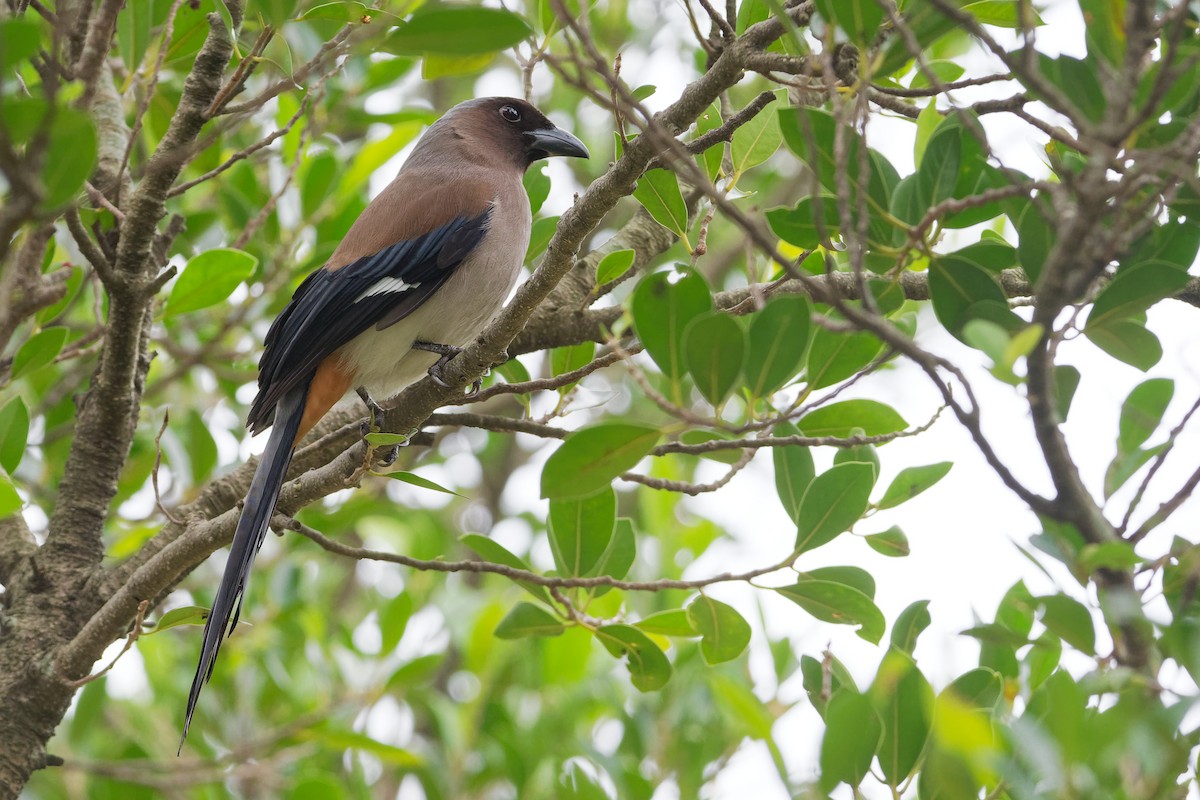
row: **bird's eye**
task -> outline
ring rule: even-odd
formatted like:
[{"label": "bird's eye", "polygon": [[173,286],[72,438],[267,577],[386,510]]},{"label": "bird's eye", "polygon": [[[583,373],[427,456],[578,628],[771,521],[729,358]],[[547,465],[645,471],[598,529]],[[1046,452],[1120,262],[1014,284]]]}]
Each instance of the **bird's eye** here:
[{"label": "bird's eye", "polygon": [[518,109],[511,105],[506,105],[500,108],[500,114],[505,120],[511,123],[515,123],[521,121],[521,115]]}]

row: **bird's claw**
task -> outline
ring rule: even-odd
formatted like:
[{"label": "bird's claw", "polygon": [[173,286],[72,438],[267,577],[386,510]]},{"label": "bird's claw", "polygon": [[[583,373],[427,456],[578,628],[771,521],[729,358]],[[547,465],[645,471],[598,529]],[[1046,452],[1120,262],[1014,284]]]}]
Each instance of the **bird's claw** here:
[{"label": "bird's claw", "polygon": [[384,409],[370,396],[365,387],[357,387],[356,392],[368,410],[369,417],[360,424],[360,429],[364,437],[368,434],[379,430],[379,420],[384,414]]},{"label": "bird's claw", "polygon": [[[454,388],[453,384],[446,380],[444,373],[444,367],[454,358],[462,352],[463,348],[451,345],[417,341],[412,345],[413,349],[422,350],[439,354],[439,358],[427,371],[430,378],[439,386],[446,389]],[[465,395],[471,397],[478,393],[482,386],[482,378],[475,378]]]},{"label": "bird's claw", "polygon": [[443,367],[443,362],[449,360],[445,355],[439,361],[430,367],[427,372],[429,376],[436,384],[445,389],[450,389],[454,387],[444,378]]}]

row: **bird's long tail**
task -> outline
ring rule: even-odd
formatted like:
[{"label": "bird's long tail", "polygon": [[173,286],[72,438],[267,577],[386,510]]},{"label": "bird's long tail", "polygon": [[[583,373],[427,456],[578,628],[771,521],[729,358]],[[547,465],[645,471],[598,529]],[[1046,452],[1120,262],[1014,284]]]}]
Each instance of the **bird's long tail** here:
[{"label": "bird's long tail", "polygon": [[261,457],[243,506],[221,582],[205,625],[201,655],[191,687],[179,749],[183,746],[201,690],[211,677],[222,641],[236,625],[249,574],[256,555],[264,540],[288,467],[306,403],[307,384],[290,391],[282,397],[275,410],[274,424],[266,448]]}]

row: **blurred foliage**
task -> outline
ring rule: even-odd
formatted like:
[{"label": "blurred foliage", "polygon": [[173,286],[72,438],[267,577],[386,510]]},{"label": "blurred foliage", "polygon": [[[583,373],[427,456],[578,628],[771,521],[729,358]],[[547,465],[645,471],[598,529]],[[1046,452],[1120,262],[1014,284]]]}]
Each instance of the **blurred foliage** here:
[{"label": "blurred foliage", "polygon": [[[706,797],[739,749],[764,748],[790,797],[1184,798],[1194,777],[1196,680],[1200,673],[1200,556],[1190,526],[1157,551],[1135,526],[1100,544],[1048,517],[1029,554],[1036,563],[1061,563],[1078,583],[1038,597],[1017,581],[993,614],[964,633],[979,642],[978,666],[936,686],[916,647],[931,618],[925,601],[894,614],[876,603],[871,559],[909,555],[909,538],[886,512],[929,490],[952,468],[947,452],[880,471],[886,442],[921,425],[880,400],[833,395],[888,364],[897,351],[829,304],[785,293],[731,316],[713,302],[719,293],[788,276],[772,255],[800,257],[797,269],[852,278],[856,260],[874,273],[854,308],[867,309],[906,332],[939,326],[976,351],[998,381],[1027,389],[1026,361],[1046,331],[1010,305],[1009,270],[1035,282],[1072,247],[1048,191],[1003,193],[1034,178],[999,165],[976,110],[941,107],[918,90],[980,74],[962,27],[938,8],[956,7],[994,31],[1044,24],[1028,2],[898,2],[903,37],[877,0],[824,0],[807,31],[791,31],[771,49],[780,56],[858,50],[850,71],[909,104],[918,146],[905,175],[827,100],[809,104],[760,74],[737,84],[684,139],[710,131],[765,90],[775,101],[695,164],[772,233],[776,251],[746,258],[748,235],[694,195],[691,175],[651,169],[585,252],[643,208],[679,240],[638,276],[625,246],[597,260],[597,284],[627,279],[612,295],[626,310],[614,330],[637,335],[645,354],[552,392],[494,402],[487,413],[562,421],[573,431],[562,444],[469,428],[441,430],[432,448],[402,455],[405,472],[307,507],[297,519],[346,543],[428,559],[475,558],[555,576],[661,581],[702,578],[686,568],[729,535],[679,488],[746,465],[720,441],[771,435],[776,494],[795,527],[769,533],[796,566],[760,583],[823,624],[851,626],[879,655],[848,667],[813,641],[768,634],[759,615],[693,590],[561,589],[467,572],[448,574],[336,557],[299,536],[272,537],[259,559],[243,619],[202,702],[182,758],[173,752],[216,564],[202,565],[151,619],[120,692],[112,675],[86,684],[48,749],[68,765],[35,774],[29,798],[243,797],[614,798]],[[536,212],[530,262],[545,250],[561,212],[614,158],[613,121],[540,56],[572,57],[555,2],[532,0],[503,9],[440,4],[266,0],[249,4],[233,63],[252,56],[257,67],[239,103],[292,74],[348,23],[357,37],[335,71],[311,75],[250,112],[216,118],[182,176],[167,209],[187,223],[170,252],[180,274],[155,300],[151,365],[134,442],[105,531],[110,561],[131,557],[163,524],[150,480],[161,448],[160,489],[167,507],[182,505],[247,457],[242,424],[266,327],[305,275],[322,264],[406,148],[443,109],[486,90],[521,91],[527,66],[536,103],[590,144],[592,161],[533,168],[526,181]],[[107,298],[61,223],[42,270],[70,269],[66,295],[18,330],[0,376],[0,516],[22,508],[34,529],[53,509],[79,397],[96,367]],[[1140,194],[1153,214],[1133,245],[1116,254],[1071,336],[1145,372],[1163,353],[1145,312],[1186,287],[1200,240],[1194,189]],[[112,60],[127,123],[142,120],[126,156],[136,178],[165,133],[218,2],[134,1],[119,14]],[[97,124],[72,105],[72,83],[45,100],[30,57],[54,46],[49,28],[30,12],[0,20],[4,134],[18,152],[49,130],[40,177],[47,214],[75,201],[96,164]],[[1079,1],[1088,26],[1086,58],[1037,54],[1040,83],[1023,87],[1076,127],[1105,118],[1126,46],[1125,2]],[[653,25],[665,3],[599,3],[583,11],[599,51],[674,74],[626,76],[638,100],[667,104],[654,85],[694,79],[709,58],[688,29]],[[1130,89],[1146,105],[1127,146],[1162,149],[1193,133],[1199,99],[1194,16],[1181,36],[1153,48],[1154,63],[1174,65],[1166,87],[1152,65]],[[1177,435],[1171,377],[1150,377],[1126,394],[1117,433],[1102,492],[1107,499],[1169,452]],[[564,374],[587,365],[605,346],[588,342],[520,356],[487,384]],[[776,733],[776,720],[808,703],[825,724],[818,752],[797,755]],[[809,567],[800,555],[851,534],[863,537],[863,566]],[[1088,155],[1053,139],[1045,152],[1049,182],[1067,184],[1088,168]],[[1098,597],[1088,589],[1135,569],[1147,594]],[[1112,638],[1131,623],[1146,632],[1144,660],[1129,664]],[[736,32],[781,10],[775,2],[737,3]],[[1058,366],[1056,411],[1067,418],[1080,373]],[[116,224],[112,211],[84,203],[80,220],[102,236]],[[924,278],[929,301],[906,300],[899,274]],[[641,465],[644,486],[613,481]],[[749,647],[764,656],[751,678]],[[841,439],[817,448],[797,437]]]}]

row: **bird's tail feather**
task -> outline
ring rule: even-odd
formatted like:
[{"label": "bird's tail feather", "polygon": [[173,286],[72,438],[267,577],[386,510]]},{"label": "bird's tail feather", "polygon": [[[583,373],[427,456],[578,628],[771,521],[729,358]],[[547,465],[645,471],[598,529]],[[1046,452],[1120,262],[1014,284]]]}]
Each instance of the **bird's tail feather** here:
[{"label": "bird's tail feather", "polygon": [[303,385],[291,390],[281,398],[277,406],[272,431],[255,473],[240,516],[222,579],[205,625],[201,655],[191,687],[179,749],[183,746],[201,690],[211,677],[222,641],[236,624],[248,578],[255,557],[264,540],[291,458],[294,442],[304,413],[307,386]]}]

